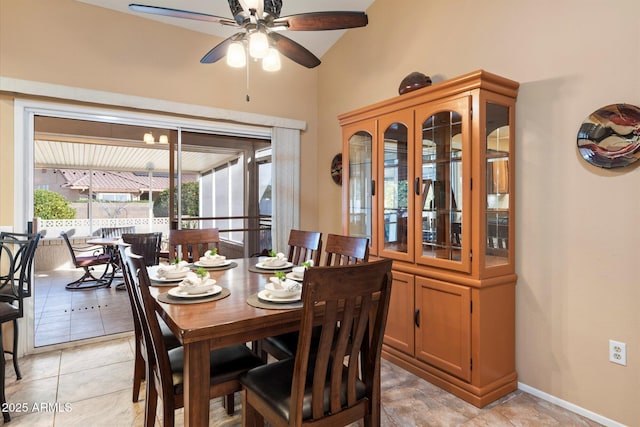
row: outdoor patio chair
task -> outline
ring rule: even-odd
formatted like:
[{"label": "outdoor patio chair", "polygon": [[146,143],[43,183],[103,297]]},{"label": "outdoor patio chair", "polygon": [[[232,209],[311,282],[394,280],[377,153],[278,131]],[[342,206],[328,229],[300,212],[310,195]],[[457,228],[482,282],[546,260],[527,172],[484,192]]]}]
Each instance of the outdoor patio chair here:
[{"label": "outdoor patio chair", "polygon": [[[83,276],[65,286],[69,290],[91,289],[110,285],[113,279],[114,273],[114,266],[112,262],[112,254],[105,253],[101,247],[88,245],[80,246],[74,246],[72,245],[66,232],[61,232],[60,234],[68,248],[73,264],[75,268],[82,268],[84,272]],[[76,255],[78,254],[91,254],[89,255]]]}]

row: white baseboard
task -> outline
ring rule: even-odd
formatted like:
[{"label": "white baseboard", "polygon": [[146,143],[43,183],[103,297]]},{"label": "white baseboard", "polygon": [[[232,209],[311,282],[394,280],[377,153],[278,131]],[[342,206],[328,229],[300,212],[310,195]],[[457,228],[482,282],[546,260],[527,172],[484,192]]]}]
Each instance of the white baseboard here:
[{"label": "white baseboard", "polygon": [[583,408],[542,391],[522,383],[518,381],[518,389],[561,407],[601,424],[608,427],[626,427],[625,425]]}]

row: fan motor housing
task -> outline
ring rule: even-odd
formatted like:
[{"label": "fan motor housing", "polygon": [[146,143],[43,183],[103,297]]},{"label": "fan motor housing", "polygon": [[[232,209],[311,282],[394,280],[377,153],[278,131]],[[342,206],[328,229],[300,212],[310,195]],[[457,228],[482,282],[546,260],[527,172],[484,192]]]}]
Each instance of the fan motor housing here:
[{"label": "fan motor housing", "polygon": [[[279,17],[280,15],[282,4],[282,0],[264,0],[264,4],[263,9],[264,13],[268,13],[270,15],[275,18]],[[228,0],[229,6],[234,17],[243,12],[243,9],[238,0]]]}]

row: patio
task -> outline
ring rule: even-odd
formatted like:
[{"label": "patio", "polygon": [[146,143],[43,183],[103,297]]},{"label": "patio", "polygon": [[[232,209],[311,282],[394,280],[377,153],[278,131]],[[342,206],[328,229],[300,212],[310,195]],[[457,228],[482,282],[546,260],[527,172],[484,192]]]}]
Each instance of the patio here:
[{"label": "patio", "polygon": [[101,288],[89,290],[69,291],[65,289],[65,284],[75,279],[81,275],[80,269],[62,269],[37,272],[35,276],[34,299],[34,323],[35,327],[34,342],[35,347],[58,344],[79,340],[133,331],[131,308],[126,290],[117,290],[114,284],[109,288]]}]

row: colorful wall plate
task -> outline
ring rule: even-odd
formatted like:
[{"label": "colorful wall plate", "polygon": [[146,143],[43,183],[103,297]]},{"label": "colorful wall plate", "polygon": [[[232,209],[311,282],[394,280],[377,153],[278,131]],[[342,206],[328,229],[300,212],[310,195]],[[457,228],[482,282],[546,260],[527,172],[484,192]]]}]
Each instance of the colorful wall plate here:
[{"label": "colorful wall plate", "polygon": [[584,120],[578,132],[577,145],[582,157],[588,162],[596,166],[604,168],[616,168],[630,165],[640,158],[640,107],[628,104],[613,104],[598,109]]}]

